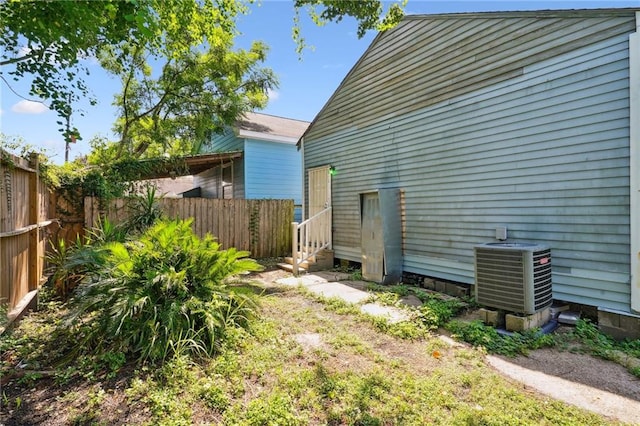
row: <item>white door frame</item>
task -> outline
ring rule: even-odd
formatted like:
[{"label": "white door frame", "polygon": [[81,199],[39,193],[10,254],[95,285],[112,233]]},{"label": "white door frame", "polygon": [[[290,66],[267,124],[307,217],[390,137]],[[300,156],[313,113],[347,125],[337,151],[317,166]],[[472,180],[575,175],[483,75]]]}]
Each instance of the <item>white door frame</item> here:
[{"label": "white door frame", "polygon": [[640,312],[640,34],[640,12],[636,12],[636,32],[629,35],[630,107],[630,243],[631,307],[632,311]]}]

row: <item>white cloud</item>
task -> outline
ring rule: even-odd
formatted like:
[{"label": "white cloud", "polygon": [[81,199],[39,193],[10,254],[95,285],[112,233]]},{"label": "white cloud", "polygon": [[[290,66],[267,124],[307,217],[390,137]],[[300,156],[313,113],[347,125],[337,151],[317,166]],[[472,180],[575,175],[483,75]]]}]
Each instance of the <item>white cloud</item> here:
[{"label": "white cloud", "polygon": [[42,141],[41,146],[48,149],[58,149],[61,145],[65,145],[63,141],[50,139],[46,139]]},{"label": "white cloud", "polygon": [[17,103],[13,105],[11,109],[13,112],[25,114],[40,114],[45,112],[49,110],[47,106],[42,103],[25,100],[22,100]]},{"label": "white cloud", "polygon": [[269,101],[274,101],[278,99],[279,97],[279,92],[276,91],[272,89],[267,89],[267,94]]},{"label": "white cloud", "polygon": [[24,56],[29,54],[30,52],[31,54],[31,50],[29,47],[25,46],[21,46],[18,53],[19,53],[19,56]]}]

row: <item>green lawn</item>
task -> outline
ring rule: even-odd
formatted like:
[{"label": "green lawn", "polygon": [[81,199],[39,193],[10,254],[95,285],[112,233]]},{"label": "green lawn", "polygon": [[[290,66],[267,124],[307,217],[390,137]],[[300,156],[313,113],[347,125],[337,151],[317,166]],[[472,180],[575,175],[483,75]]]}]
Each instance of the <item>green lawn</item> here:
[{"label": "green lawn", "polygon": [[[260,295],[261,317],[247,331],[235,330],[229,342],[214,359],[193,360],[185,357],[173,358],[161,367],[126,364],[116,353],[97,358],[79,357],[68,366],[56,368],[52,363],[63,354],[67,339],[74,339],[56,328],[56,313],[63,309],[57,305],[27,318],[16,331],[2,337],[3,361],[5,368],[20,357],[32,373],[13,378],[2,387],[3,405],[0,418],[2,424],[95,425],[124,424],[172,425],[209,424],[250,425],[342,425],[413,425],[436,424],[469,425],[562,425],[608,424],[606,419],[536,394],[499,376],[484,363],[484,351],[466,347],[452,347],[441,339],[423,330],[413,339],[394,337],[397,332],[335,301],[317,301],[298,289],[269,289]],[[259,284],[255,283],[254,290],[262,292]]]}]

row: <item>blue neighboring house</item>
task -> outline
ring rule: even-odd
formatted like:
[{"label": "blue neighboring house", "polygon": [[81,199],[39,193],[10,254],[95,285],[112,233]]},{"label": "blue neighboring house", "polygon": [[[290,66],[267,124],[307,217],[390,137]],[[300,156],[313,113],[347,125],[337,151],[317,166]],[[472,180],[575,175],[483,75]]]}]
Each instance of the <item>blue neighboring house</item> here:
[{"label": "blue neighboring house", "polygon": [[215,135],[209,143],[202,145],[201,154],[230,153],[217,164],[213,163],[211,168],[194,176],[195,195],[207,198],[272,199],[293,199],[296,206],[294,217],[296,221],[301,221],[302,189],[302,159],[301,152],[297,150],[296,143],[311,123],[304,121],[251,112],[246,114],[232,127],[227,128],[224,134]]}]

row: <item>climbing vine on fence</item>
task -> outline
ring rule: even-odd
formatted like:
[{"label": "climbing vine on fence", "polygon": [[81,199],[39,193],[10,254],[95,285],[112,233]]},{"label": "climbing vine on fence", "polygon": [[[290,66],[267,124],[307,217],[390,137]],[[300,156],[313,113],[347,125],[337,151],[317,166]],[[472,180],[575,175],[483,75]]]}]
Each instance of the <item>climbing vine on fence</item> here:
[{"label": "climbing vine on fence", "polygon": [[106,204],[111,200],[137,191],[140,185],[139,180],[149,179],[162,175],[168,175],[171,171],[178,175],[185,174],[187,170],[186,161],[182,158],[160,158],[139,160],[126,158],[109,164],[85,166],[74,162],[71,166],[63,166],[58,169],[56,179],[57,183],[58,195],[71,205],[76,206],[82,205],[84,197],[90,196],[99,198],[101,206]]},{"label": "climbing vine on fence", "polygon": [[250,231],[251,245],[254,246],[258,245],[260,234],[259,236],[260,220],[260,203],[254,203],[251,208],[249,225]]}]

